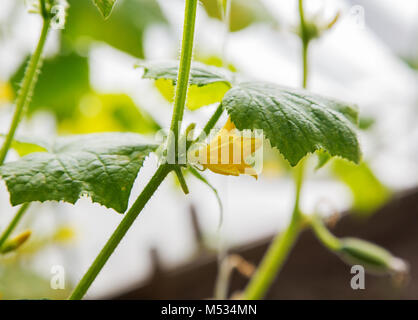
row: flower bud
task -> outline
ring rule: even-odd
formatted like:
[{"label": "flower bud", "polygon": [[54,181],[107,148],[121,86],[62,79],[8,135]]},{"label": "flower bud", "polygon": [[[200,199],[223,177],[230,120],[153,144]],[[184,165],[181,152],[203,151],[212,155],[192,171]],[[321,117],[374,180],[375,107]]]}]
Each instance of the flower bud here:
[{"label": "flower bud", "polygon": [[20,247],[27,241],[31,234],[31,230],[28,230],[23,232],[14,238],[10,240],[9,240],[4,244],[0,250],[1,255],[2,254],[8,253],[16,250]]}]

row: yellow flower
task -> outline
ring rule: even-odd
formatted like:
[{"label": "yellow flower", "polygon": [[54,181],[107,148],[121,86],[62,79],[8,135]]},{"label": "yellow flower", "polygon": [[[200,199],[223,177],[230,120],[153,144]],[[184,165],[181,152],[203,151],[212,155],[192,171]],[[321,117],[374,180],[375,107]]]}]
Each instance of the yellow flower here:
[{"label": "yellow flower", "polygon": [[253,166],[248,163],[248,158],[262,146],[262,139],[254,137],[251,134],[248,138],[243,132],[238,131],[232,121],[229,118],[224,126],[210,142],[210,143],[196,150],[192,151],[192,158],[205,169],[209,169],[213,172],[224,175],[229,175],[238,176],[241,174],[247,174],[257,178],[257,173]]}]

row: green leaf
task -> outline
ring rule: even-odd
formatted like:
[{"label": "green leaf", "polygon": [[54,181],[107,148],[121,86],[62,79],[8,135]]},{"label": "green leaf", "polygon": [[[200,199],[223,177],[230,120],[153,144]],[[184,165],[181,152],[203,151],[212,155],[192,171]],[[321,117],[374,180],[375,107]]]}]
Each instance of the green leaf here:
[{"label": "green leaf", "polygon": [[[190,86],[188,90],[186,105],[190,110],[195,110],[201,107],[221,101],[226,92],[230,89],[234,80],[233,73],[225,69],[207,65],[196,62],[192,66],[190,76]],[[175,84],[177,80],[177,74],[179,65],[177,61],[155,62],[147,62],[145,61],[138,64],[137,66],[144,69],[143,78],[156,80],[156,86],[160,92],[168,101],[173,102],[175,93]]]},{"label": "green leaf", "polygon": [[318,162],[315,168],[315,170],[319,170],[321,168],[326,164],[328,163],[331,158],[332,158],[330,154],[323,150],[318,150],[317,152]]},{"label": "green leaf", "polygon": [[[233,79],[233,74],[225,69],[207,65],[198,62],[194,62],[191,68],[189,82],[191,85],[204,86],[214,83],[221,82],[231,86]],[[142,61],[136,66],[144,69],[143,78],[152,79],[156,80],[161,79],[171,80],[175,84],[177,80],[177,75],[179,67],[179,61],[173,61],[155,62],[151,61]]]},{"label": "green leaf", "polygon": [[91,1],[85,0],[67,0],[69,4],[66,28],[62,30],[62,35],[61,39],[63,44],[86,51],[97,41],[104,42],[113,47],[139,58],[144,58],[143,41],[145,32],[148,27],[154,24],[168,24],[156,0],[118,0],[118,4],[114,8],[111,15],[105,21]]},{"label": "green leaf", "polygon": [[251,129],[262,129],[265,137],[269,139],[272,146],[277,148],[293,167],[307,154],[322,149],[326,151],[332,156],[339,156],[358,163],[361,156],[360,148],[355,129],[357,121],[357,110],[354,106],[332,99],[313,94],[307,91],[287,88],[273,84],[261,82],[253,82],[249,83],[242,83],[228,91],[222,100],[222,104],[227,110],[238,130]]},{"label": "green leaf", "polygon": [[98,8],[101,13],[105,19],[109,16],[116,2],[116,0],[93,0],[95,4]]},{"label": "green leaf", "polygon": [[374,125],[375,123],[375,119],[372,117],[366,116],[364,116],[359,118],[359,128],[362,130],[367,130],[371,129]]},{"label": "green leaf", "polygon": [[[32,137],[15,136],[12,142],[11,146],[21,157],[34,152],[45,152],[47,148],[47,142],[46,142],[42,140],[31,138]],[[3,141],[6,136],[5,134],[0,134],[0,141]]]},{"label": "green leaf", "polygon": [[151,152],[156,149],[156,145],[146,144],[141,136],[133,133],[103,133],[75,136],[61,137],[48,146],[48,152],[30,154],[17,161],[7,163],[0,167],[0,175],[5,181],[11,196],[10,200],[13,205],[34,201],[61,200],[74,204],[83,195],[89,196],[93,201],[114,209],[122,214],[127,208],[131,188],[146,156]]},{"label": "green leaf", "polygon": [[332,170],[335,175],[350,188],[353,196],[353,209],[357,212],[366,215],[373,213],[389,199],[391,193],[387,187],[380,182],[366,162],[362,162],[357,166],[341,159],[335,159],[332,165]]}]

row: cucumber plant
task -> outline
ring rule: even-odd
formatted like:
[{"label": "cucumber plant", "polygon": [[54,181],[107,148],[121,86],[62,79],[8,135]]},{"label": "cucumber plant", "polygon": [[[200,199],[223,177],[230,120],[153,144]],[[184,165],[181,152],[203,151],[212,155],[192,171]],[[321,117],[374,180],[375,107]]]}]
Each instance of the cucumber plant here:
[{"label": "cucumber plant", "polygon": [[[183,171],[188,169],[203,182],[209,183],[196,169],[200,163],[188,160],[197,150],[209,155],[210,163],[204,163],[203,167],[220,174],[238,176],[249,171],[255,175],[248,164],[218,161],[212,166],[211,144],[226,136],[226,149],[233,149],[244,140],[231,131],[262,130],[265,138],[278,150],[294,169],[296,196],[291,222],[281,235],[276,237],[242,296],[246,299],[258,299],[263,297],[301,231],[307,227],[311,227],[320,240],[331,250],[351,263],[363,263],[370,267],[384,272],[399,271],[406,268],[402,261],[381,248],[360,240],[339,239],[331,235],[317,216],[311,217],[302,213],[299,207],[305,160],[312,153],[321,152],[324,162],[330,157],[340,157],[357,164],[361,162],[361,151],[357,135],[358,111],[355,105],[319,95],[303,89],[285,87],[270,83],[249,80],[228,70],[192,61],[198,0],[185,0],[183,32],[180,60],[160,62],[140,61],[136,67],[143,69],[143,78],[169,81],[176,87],[170,129],[164,142],[160,143],[149,141],[137,133],[99,133],[61,137],[48,141],[40,141],[30,138],[15,137],[15,131],[30,100],[40,66],[42,52],[50,25],[56,0],[39,0],[38,10],[43,20],[43,26],[38,45],[28,64],[16,103],[15,115],[1,150],[0,175],[5,182],[9,192],[11,205],[23,205],[1,238],[0,249],[9,251],[14,249],[7,239],[31,201],[64,201],[75,204],[80,197],[87,196],[93,201],[124,214],[124,217],[78,284],[68,299],[82,299],[93,282],[133,223],[170,172],[175,173],[184,192],[189,193]],[[208,120],[201,133],[194,138],[195,124],[189,124],[182,132],[182,122],[189,88],[201,88],[218,83],[224,84],[226,89],[214,113]],[[159,167],[129,209],[128,202],[132,187],[145,159],[151,152],[160,155]],[[318,33],[310,32],[303,11],[303,2],[299,0],[300,34],[303,47],[303,87],[307,86],[308,44]],[[16,161],[3,163],[14,140],[35,145],[40,152],[32,152]],[[205,140],[225,111],[230,119],[212,141],[206,144]],[[117,0],[93,0],[105,19],[110,15]],[[261,142],[250,137],[251,154]],[[13,240],[18,245],[27,239],[27,234]]]}]

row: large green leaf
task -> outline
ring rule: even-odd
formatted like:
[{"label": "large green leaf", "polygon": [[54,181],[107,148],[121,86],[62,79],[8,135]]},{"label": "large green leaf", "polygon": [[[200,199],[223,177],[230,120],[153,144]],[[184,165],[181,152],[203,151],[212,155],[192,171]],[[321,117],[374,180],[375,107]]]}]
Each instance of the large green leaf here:
[{"label": "large green leaf", "polygon": [[104,18],[107,18],[110,14],[116,2],[116,0],[94,0],[95,5],[97,6],[99,10],[102,14]]},{"label": "large green leaf", "polygon": [[262,129],[266,138],[270,140],[271,145],[276,147],[290,163],[293,167],[307,154],[322,149],[326,151],[333,156],[340,156],[356,163],[360,161],[361,153],[354,126],[358,117],[357,110],[354,106],[332,99],[313,94],[307,91],[288,88],[269,83],[259,82],[242,83],[228,91],[222,100],[222,104],[227,110],[237,128],[241,130],[248,129]]},{"label": "large green leaf", "polygon": [[[186,105],[190,110],[195,110],[201,107],[221,101],[224,95],[231,87],[235,77],[233,73],[225,69],[204,64],[198,62],[194,62],[191,69],[189,84],[190,82],[191,86],[189,87]],[[177,74],[179,66],[177,61],[154,62],[144,61],[136,65],[144,69],[143,78],[156,80],[156,86],[164,97],[171,102],[174,100],[175,84],[177,80]]]},{"label": "large green leaf", "polygon": [[167,23],[156,0],[119,0],[108,19],[104,20],[92,2],[87,0],[68,0],[69,6],[66,27],[62,33],[62,39],[64,43],[68,43],[79,48],[89,47],[94,41],[104,42],[120,50],[130,54],[136,57],[144,57],[143,46],[143,39],[146,29],[153,24]]},{"label": "large green leaf", "polygon": [[127,208],[130,192],[133,184],[146,156],[152,151],[156,149],[155,145],[144,143],[142,136],[131,133],[103,133],[99,134],[80,135],[58,138],[55,142],[43,147],[49,151],[29,154],[17,161],[7,163],[0,167],[0,175],[5,181],[11,196],[10,200],[13,205],[34,201],[61,200],[74,203],[83,195],[89,196],[93,201],[114,209],[122,214]]}]

